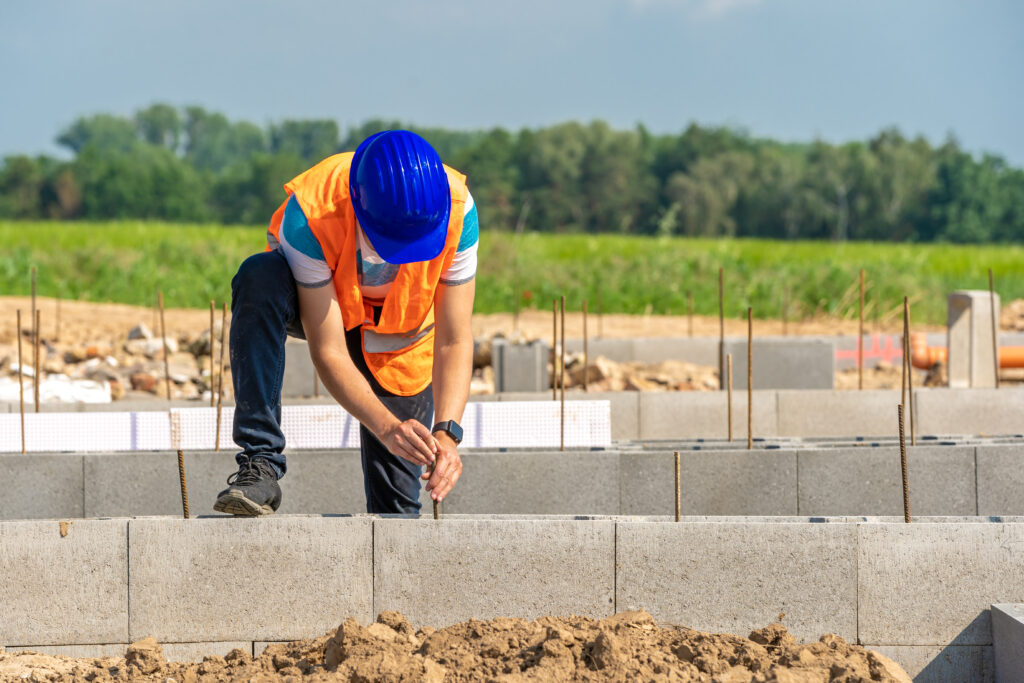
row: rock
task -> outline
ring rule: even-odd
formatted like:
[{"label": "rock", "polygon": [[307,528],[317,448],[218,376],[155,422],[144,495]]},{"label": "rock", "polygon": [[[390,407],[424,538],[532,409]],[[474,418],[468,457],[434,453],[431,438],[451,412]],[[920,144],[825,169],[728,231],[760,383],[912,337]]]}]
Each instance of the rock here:
[{"label": "rock", "polygon": [[140,323],[128,332],[128,340],[135,340],[139,339],[146,340],[152,340],[154,336],[148,327],[144,323]]},{"label": "rock", "polygon": [[151,374],[144,372],[135,372],[130,377],[130,382],[133,390],[142,391],[150,393],[155,393],[157,378]]},{"label": "rock", "polygon": [[[136,339],[127,341],[124,345],[124,350],[131,355],[136,356],[144,356],[150,358],[163,358],[163,341],[160,339]],[[177,341],[171,338],[166,338],[168,352],[172,354],[178,352],[178,346]]]}]

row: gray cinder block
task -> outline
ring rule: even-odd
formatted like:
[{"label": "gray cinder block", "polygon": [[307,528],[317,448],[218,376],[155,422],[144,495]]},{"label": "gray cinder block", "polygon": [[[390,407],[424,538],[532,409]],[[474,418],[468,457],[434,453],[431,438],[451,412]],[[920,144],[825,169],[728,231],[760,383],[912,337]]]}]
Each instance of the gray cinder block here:
[{"label": "gray cinder block", "polygon": [[678,360],[705,366],[718,367],[719,340],[708,338],[662,337],[660,338],[638,338],[634,340],[634,360],[642,361],[646,363],[656,363],[668,360]]},{"label": "gray cinder block", "polygon": [[1024,515],[1024,449],[1019,446],[978,446],[976,450],[977,464],[977,481],[978,515]]},{"label": "gray cinder block", "polygon": [[83,456],[67,454],[20,454],[0,455],[0,479],[4,484],[4,491],[0,498],[0,519],[29,519],[71,517],[82,517],[84,513],[83,502]]},{"label": "gray cinder block", "polygon": [[76,520],[62,527],[59,521],[21,521],[0,523],[0,643],[15,645],[40,645],[93,644],[128,642],[128,593],[126,585],[128,575],[127,520]]},{"label": "gray cinder block", "polygon": [[365,518],[275,517],[267,519],[132,519],[129,528],[129,576],[131,640],[151,635],[163,642],[201,641],[286,640],[308,637],[336,627],[345,616],[352,616],[365,623],[372,613],[372,520]]},{"label": "gray cinder block", "polygon": [[[315,368],[309,354],[308,345],[305,341],[289,338],[285,346],[285,367],[282,388],[282,398],[305,397],[310,397],[314,395],[314,379],[316,375]],[[327,393],[322,384],[319,388],[319,393],[323,396]]]},{"label": "gray cinder block", "polygon": [[[857,447],[799,451],[799,514],[816,516],[855,515],[903,515],[902,474],[899,447]],[[942,515],[975,515],[976,511],[974,447],[908,446],[907,455],[911,514],[923,516]]]},{"label": "gray cinder block", "polygon": [[966,524],[947,523],[921,524],[881,523],[859,525],[859,642],[899,645],[992,645],[990,609],[990,604],[1024,601],[1024,523]]},{"label": "gray cinder block", "polygon": [[617,514],[619,510],[619,460],[617,452],[550,452],[468,453],[463,455],[464,470],[458,484],[444,502],[446,512],[456,513],[529,514]]},{"label": "gray cinder block", "polygon": [[727,632],[745,636],[752,630],[776,621],[783,612],[782,621],[798,639],[813,640],[831,631],[855,643],[857,628],[857,583],[856,526],[841,524],[806,524],[623,522],[617,523],[617,588],[616,605],[618,610],[645,609],[657,619],[712,632]]},{"label": "gray cinder block", "polygon": [[993,317],[998,322],[1000,303],[999,294],[994,295],[994,310],[989,292],[980,290],[953,291],[948,297],[948,368],[949,386],[953,388],[983,388],[995,386],[995,360],[993,356]]},{"label": "gray cinder block", "polygon": [[[592,338],[588,339],[588,352],[593,359],[602,356],[616,362],[625,362],[636,360],[637,356],[634,344],[635,339],[625,338]],[[565,344],[567,352],[581,353],[583,349],[583,339],[567,339]]]},{"label": "gray cinder block", "polygon": [[374,521],[374,611],[399,610],[414,624],[440,627],[472,618],[487,619],[501,616],[531,618],[551,614],[577,614],[599,618],[613,614],[615,576],[614,523],[610,521],[484,520],[416,520],[388,519]]},{"label": "gray cinder block", "polygon": [[[832,389],[834,385],[835,357],[833,344],[823,340],[805,340],[797,338],[775,338],[755,339],[753,351],[753,385],[755,389]],[[747,340],[726,339],[725,354],[733,354],[733,389],[747,389]]]},{"label": "gray cinder block", "polygon": [[1024,604],[996,604],[991,607],[993,634],[993,647],[995,678],[998,683],[1017,681],[1024,681]]},{"label": "gray cinder block", "polygon": [[[725,438],[728,434],[727,399],[724,392],[641,392],[640,397],[640,439],[699,438]],[[776,391],[753,391],[753,430],[755,438],[775,436],[777,432]],[[733,393],[733,437],[746,440],[747,397],[745,391]]]},{"label": "gray cinder block", "polygon": [[1000,389],[957,389],[935,388],[915,390],[916,424],[917,434],[952,434],[979,435],[1024,434],[1024,390],[1009,387]]},{"label": "gray cinder block", "polygon": [[867,649],[874,650],[897,662],[916,683],[948,683],[952,682],[993,683],[993,669],[992,646],[952,646],[863,645]]},{"label": "gray cinder block", "polygon": [[545,343],[538,341],[527,344],[511,344],[505,339],[497,338],[492,341],[493,352],[492,357],[496,392],[539,392],[551,387],[548,368],[550,349]]},{"label": "gray cinder block", "polygon": [[834,437],[857,436],[893,436],[898,434],[898,419],[897,406],[900,402],[899,392],[883,390],[846,391],[824,390],[778,391],[778,435],[807,437],[828,436]]}]

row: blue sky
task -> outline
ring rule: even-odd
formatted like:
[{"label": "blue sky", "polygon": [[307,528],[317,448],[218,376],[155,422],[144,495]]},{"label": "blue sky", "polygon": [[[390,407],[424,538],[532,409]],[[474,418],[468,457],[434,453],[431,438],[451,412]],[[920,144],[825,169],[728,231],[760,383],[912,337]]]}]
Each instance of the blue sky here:
[{"label": "blue sky", "polygon": [[55,152],[54,137],[79,115],[101,112],[128,114],[155,101],[197,105],[263,124],[287,118],[334,118],[344,128],[376,116],[450,128],[535,127],[570,119],[603,119],[620,128],[641,123],[658,133],[680,132],[690,122],[743,127],[755,135],[791,140],[864,139],[890,124],[940,143],[950,132],[970,151],[999,153],[1016,165],[1024,165],[1024,3],[1007,0],[525,0],[508,1],[422,0],[231,2],[220,0],[34,0],[0,3],[0,61],[5,89],[0,115],[0,154]]}]

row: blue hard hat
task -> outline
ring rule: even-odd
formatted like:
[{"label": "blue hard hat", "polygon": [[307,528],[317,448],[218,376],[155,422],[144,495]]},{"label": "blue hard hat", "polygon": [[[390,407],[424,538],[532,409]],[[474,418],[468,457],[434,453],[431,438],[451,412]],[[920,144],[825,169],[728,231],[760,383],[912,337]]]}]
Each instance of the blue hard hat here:
[{"label": "blue hard hat", "polygon": [[378,133],[364,140],[357,149],[352,160],[349,178],[350,195],[356,218],[378,255],[388,263],[398,264],[432,260],[440,254],[445,245],[451,206],[451,198],[447,176],[439,156],[426,140],[413,132],[402,130],[392,130]]}]

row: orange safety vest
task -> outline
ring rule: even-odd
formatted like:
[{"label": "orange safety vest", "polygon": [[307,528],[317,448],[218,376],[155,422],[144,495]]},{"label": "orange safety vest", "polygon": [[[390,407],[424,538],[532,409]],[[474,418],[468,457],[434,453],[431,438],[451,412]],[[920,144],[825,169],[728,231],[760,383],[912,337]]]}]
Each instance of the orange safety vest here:
[{"label": "orange safety vest", "polygon": [[[439,256],[430,261],[402,264],[384,302],[378,324],[374,324],[372,306],[363,300],[357,277],[357,256],[356,221],[349,195],[349,171],[354,153],[342,153],[327,158],[284,185],[285,192],[296,197],[333,273],[333,281],[346,330],[361,327],[363,353],[368,367],[382,387],[393,394],[411,396],[423,391],[432,381],[434,326],[434,298],[441,276],[451,265],[460,239],[468,191],[464,175],[445,165],[451,196],[451,206],[446,243]],[[268,232],[277,240],[287,199],[273,215]]]}]

